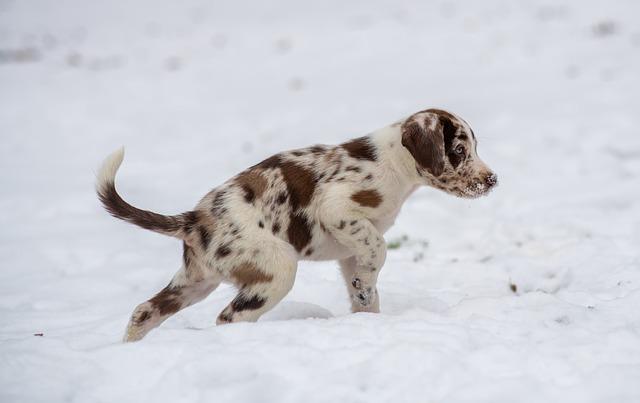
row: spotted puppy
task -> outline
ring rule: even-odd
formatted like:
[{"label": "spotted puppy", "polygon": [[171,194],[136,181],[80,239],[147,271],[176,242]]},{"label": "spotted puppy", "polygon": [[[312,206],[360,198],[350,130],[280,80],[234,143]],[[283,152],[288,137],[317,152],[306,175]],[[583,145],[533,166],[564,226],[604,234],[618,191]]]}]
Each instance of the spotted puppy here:
[{"label": "spotted puppy", "polygon": [[115,189],[115,176],[125,154],[122,149],[109,156],[100,170],[97,185],[98,196],[109,213],[116,217],[150,230],[183,240],[183,264],[169,284],[155,296],[135,308],[126,331],[124,341],[139,340],[173,314],[203,299],[224,281],[233,283],[240,291],[217,317],[217,324],[256,320],[280,301],[292,288],[299,260],[338,260],[350,295],[353,312],[379,312],[379,295],[376,288],[377,278],[386,256],[386,245],[383,235],[393,223],[404,201],[419,185],[427,185],[461,197],[473,198],[486,194],[497,182],[497,176],[478,158],[474,133],[464,120],[443,110],[429,109],[373,133],[336,146],[321,145],[277,154],[247,169],[208,193],[193,210],[172,217],[136,208],[122,199]]}]

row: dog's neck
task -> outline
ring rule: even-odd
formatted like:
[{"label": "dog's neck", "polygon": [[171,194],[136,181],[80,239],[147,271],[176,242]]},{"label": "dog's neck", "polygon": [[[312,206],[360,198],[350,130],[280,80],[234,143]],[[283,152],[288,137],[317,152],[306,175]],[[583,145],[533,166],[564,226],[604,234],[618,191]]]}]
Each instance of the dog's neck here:
[{"label": "dog's neck", "polygon": [[424,184],[423,180],[416,170],[416,164],[414,159],[410,153],[402,144],[402,133],[400,125],[396,124],[378,130],[369,135],[376,147],[380,158],[380,163],[387,172],[394,177],[395,181],[400,188],[413,188]]}]

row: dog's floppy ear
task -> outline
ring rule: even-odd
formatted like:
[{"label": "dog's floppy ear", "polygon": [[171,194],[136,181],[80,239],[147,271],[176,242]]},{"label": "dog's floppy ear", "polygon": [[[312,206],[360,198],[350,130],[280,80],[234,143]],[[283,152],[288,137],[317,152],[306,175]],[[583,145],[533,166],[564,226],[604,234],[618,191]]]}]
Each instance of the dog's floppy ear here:
[{"label": "dog's floppy ear", "polygon": [[414,119],[408,119],[402,126],[402,145],[406,147],[418,164],[425,168],[431,174],[436,177],[440,176],[443,172],[444,168],[444,141],[442,131],[442,126],[438,121],[432,129],[430,119],[425,119],[423,127]]}]

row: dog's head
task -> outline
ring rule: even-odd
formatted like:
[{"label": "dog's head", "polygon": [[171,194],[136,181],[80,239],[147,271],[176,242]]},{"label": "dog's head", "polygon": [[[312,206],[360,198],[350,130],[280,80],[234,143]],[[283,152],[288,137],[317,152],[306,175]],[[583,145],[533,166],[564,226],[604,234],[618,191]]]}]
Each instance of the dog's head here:
[{"label": "dog's head", "polygon": [[486,194],[497,185],[497,175],[477,156],[477,143],[474,133],[464,120],[448,112],[437,109],[430,109],[417,113],[408,118],[402,125],[402,144],[411,154],[415,160],[416,170],[424,183],[460,197],[469,198],[475,198]]}]

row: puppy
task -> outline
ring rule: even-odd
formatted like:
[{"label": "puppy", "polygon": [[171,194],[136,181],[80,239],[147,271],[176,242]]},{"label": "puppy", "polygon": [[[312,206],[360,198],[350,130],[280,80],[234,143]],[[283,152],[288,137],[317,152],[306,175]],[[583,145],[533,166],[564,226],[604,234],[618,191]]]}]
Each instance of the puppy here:
[{"label": "puppy", "polygon": [[217,324],[256,320],[280,301],[293,286],[299,260],[338,260],[350,296],[352,312],[379,312],[380,297],[376,288],[377,278],[386,258],[386,245],[383,235],[393,223],[407,197],[420,185],[430,186],[461,197],[472,198],[487,194],[497,183],[497,176],[478,158],[476,137],[468,124],[459,117],[440,109],[427,109],[369,135],[334,146],[319,145],[277,154],[247,169],[208,193],[193,210],[178,215],[168,216],[137,208],[124,201],[115,189],[115,175],[124,157],[124,150],[120,149],[107,158],[99,172],[97,183],[98,197],[110,215],[147,229],[183,240],[183,264],[168,285],[152,298],[136,307],[128,324],[124,338],[126,342],[139,340],[173,314],[203,299],[224,281],[234,284],[239,292],[217,317]]}]

